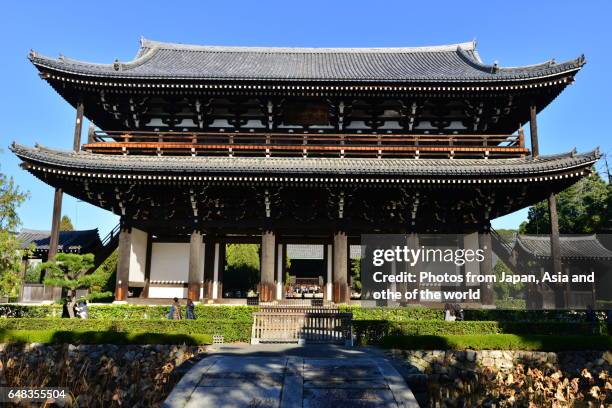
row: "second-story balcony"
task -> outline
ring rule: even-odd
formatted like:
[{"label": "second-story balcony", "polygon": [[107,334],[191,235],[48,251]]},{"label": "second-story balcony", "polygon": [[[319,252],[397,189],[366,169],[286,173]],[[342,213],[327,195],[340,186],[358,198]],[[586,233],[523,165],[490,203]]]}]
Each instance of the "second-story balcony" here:
[{"label": "second-story balcony", "polygon": [[522,131],[512,135],[482,135],[380,134],[350,133],[287,133],[179,132],[111,131],[95,131],[90,134],[88,143],[83,147],[87,151],[104,154],[178,156],[237,156],[288,157],[341,157],[414,158],[508,158],[524,157],[530,153],[524,144],[524,137]]}]

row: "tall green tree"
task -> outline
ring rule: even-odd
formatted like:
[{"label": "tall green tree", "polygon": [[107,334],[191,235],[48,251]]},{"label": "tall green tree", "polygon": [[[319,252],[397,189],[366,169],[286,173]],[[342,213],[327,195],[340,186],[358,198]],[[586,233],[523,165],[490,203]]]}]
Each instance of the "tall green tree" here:
[{"label": "tall green tree", "polygon": [[226,247],[226,262],[224,274],[224,289],[229,288],[245,292],[256,288],[259,278],[260,261],[259,252],[259,245],[253,244],[228,244]]},{"label": "tall green tree", "polygon": [[[559,227],[560,233],[565,234],[596,233],[612,229],[612,186],[601,178],[597,171],[593,173],[557,195],[557,207],[559,218]],[[527,221],[521,224],[519,228],[519,233],[538,234],[547,234],[550,230],[550,221],[547,201],[543,201],[529,208]]]},{"label": "tall green tree", "polygon": [[27,199],[28,193],[20,190],[13,180],[0,172],[0,294],[7,296],[14,296],[19,292],[21,262],[24,252],[14,233],[20,224],[20,220],[17,213],[18,207]]},{"label": "tall green tree", "polygon": [[67,215],[63,215],[60,220],[60,231],[74,231],[74,227],[71,220]]}]

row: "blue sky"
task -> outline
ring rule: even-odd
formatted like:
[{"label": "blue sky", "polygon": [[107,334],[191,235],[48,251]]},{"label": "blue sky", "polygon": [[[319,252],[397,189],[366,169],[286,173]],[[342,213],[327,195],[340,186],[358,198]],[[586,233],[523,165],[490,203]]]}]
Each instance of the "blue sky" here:
[{"label": "blue sky", "polygon": [[[49,229],[52,206],[52,189],[18,167],[18,160],[6,149],[12,140],[28,145],[37,143],[56,148],[71,148],[75,111],[41,79],[26,58],[30,49],[52,56],[62,55],[97,62],[128,61],[135,55],[140,37],[163,41],[219,45],[344,47],[435,45],[477,40],[481,57],[487,62],[497,61],[504,66],[532,64],[551,58],[561,61],[585,54],[588,61],[574,85],[569,87],[539,117],[541,155],[564,152],[576,147],[580,152],[599,146],[604,153],[612,151],[608,123],[612,115],[612,51],[612,1],[520,1],[502,2],[468,1],[426,2],[392,1],[236,1],[231,2],[183,1],[107,1],[101,2],[5,2],[0,15],[0,36],[3,40],[2,61],[0,80],[0,147],[4,150],[0,155],[1,171],[13,177],[31,196],[19,211],[25,228]],[[117,217],[101,209],[65,196],[63,210],[80,229],[99,227],[103,235],[117,223]],[[496,228],[516,227],[527,216],[524,210],[494,222]]]}]

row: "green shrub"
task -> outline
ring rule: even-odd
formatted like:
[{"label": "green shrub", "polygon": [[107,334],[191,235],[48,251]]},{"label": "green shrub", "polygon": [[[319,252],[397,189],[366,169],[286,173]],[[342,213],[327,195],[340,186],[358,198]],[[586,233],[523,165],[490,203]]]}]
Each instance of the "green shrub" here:
[{"label": "green shrub", "polygon": [[409,336],[387,336],[380,343],[384,348],[407,349],[443,350],[463,350],[467,349],[482,350],[522,350],[545,351],[611,350],[612,348],[612,336],[585,336],[575,335],[571,336],[547,335],[486,334],[483,335],[437,335]]},{"label": "green shrub", "polygon": [[178,320],[129,319],[117,320],[95,319],[69,319],[37,318],[19,319],[8,318],[0,320],[0,331],[7,330],[40,330],[63,331],[88,331],[103,332],[108,331],[125,333],[136,332],[166,334],[197,335],[223,335],[226,342],[249,341],[251,332],[251,323],[232,320],[219,319],[205,320]]},{"label": "green shrub", "polygon": [[442,310],[422,307],[418,306],[412,307],[375,307],[371,308],[356,306],[340,306],[340,310],[344,312],[349,312],[353,314],[353,320],[381,320],[392,321],[415,320],[419,320],[423,319],[430,320],[443,320],[444,314]]},{"label": "green shrub", "polygon": [[[89,314],[91,319],[166,319],[169,312],[170,306],[124,305],[97,305],[89,307]],[[198,320],[202,319],[207,320],[215,319],[234,320],[245,322],[252,322],[252,313],[256,311],[257,307],[247,306],[217,306],[195,305],[195,313]],[[185,307],[183,305],[183,315],[185,311]]]},{"label": "green shrub", "polygon": [[352,323],[355,336],[358,344],[380,344],[385,337],[392,336],[413,336],[434,335],[439,336],[476,334],[480,335],[493,334],[522,334],[545,335],[605,335],[609,333],[607,323],[598,323],[549,322],[551,321],[527,323],[523,322],[473,321],[448,322],[437,320],[388,321],[375,321],[357,320]]},{"label": "green shrub", "polygon": [[87,344],[187,344],[191,345],[212,344],[212,339],[211,335],[203,334],[186,334],[164,333],[134,332],[100,331],[75,331],[46,329],[44,330],[0,330],[0,342],[52,343]]}]

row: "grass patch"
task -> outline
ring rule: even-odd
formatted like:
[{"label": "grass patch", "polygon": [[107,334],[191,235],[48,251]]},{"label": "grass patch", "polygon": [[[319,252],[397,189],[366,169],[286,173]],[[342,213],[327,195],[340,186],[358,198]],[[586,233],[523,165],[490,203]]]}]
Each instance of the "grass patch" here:
[{"label": "grass patch", "polygon": [[392,335],[381,338],[380,345],[385,348],[405,349],[410,350],[414,349],[435,350],[464,350],[468,349],[479,350],[520,350],[543,351],[567,351],[590,350],[612,350],[612,336],[550,335],[527,335],[505,334],[493,334],[475,335],[418,335],[414,336]]}]

